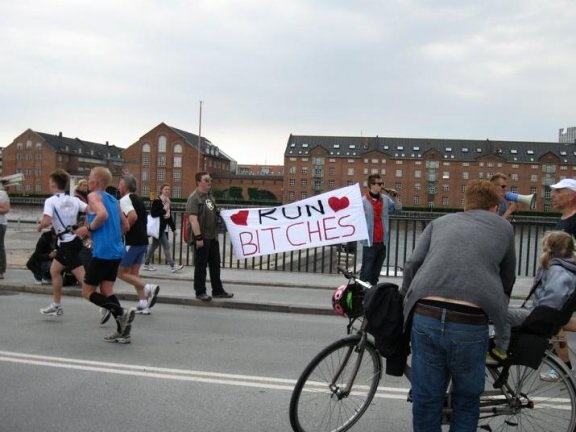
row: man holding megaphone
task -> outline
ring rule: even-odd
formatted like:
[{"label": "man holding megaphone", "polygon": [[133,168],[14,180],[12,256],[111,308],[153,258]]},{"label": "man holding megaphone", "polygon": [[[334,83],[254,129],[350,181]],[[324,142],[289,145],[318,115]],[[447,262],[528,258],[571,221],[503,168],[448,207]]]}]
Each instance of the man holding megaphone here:
[{"label": "man holding megaphone", "polygon": [[[497,188],[500,196],[500,202],[498,210],[498,214],[507,220],[512,217],[513,213],[517,211],[519,207],[518,203],[522,201],[522,195],[514,194],[516,193],[507,192],[508,182],[508,175],[498,172],[491,177],[490,180]],[[535,199],[531,200],[535,202]],[[529,206],[532,208],[532,204]]]}]

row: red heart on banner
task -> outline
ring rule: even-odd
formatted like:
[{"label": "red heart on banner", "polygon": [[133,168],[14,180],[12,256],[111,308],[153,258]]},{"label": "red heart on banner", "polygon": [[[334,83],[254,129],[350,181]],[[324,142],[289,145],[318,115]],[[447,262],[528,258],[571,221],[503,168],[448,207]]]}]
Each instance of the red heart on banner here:
[{"label": "red heart on banner", "polygon": [[232,217],[229,218],[237,225],[247,225],[247,219],[249,214],[249,210],[242,210],[230,216]]},{"label": "red heart on banner", "polygon": [[339,198],[335,197],[331,197],[327,200],[330,207],[331,207],[333,211],[337,212],[348,207],[350,203],[348,198],[346,197]]}]

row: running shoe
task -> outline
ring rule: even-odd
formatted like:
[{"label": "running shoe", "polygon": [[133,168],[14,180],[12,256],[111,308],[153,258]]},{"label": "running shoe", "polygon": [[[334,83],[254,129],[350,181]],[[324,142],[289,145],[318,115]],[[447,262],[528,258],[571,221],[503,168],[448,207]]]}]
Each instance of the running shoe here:
[{"label": "running shoe", "polygon": [[129,336],[131,329],[131,324],[134,320],[136,309],[134,308],[124,309],[124,310],[122,315],[116,319],[119,326],[119,333],[124,337]]},{"label": "running shoe", "polygon": [[151,284],[146,284],[145,287],[145,294],[147,295],[148,301],[148,308],[151,308],[156,304],[158,296],[160,289],[159,285]]},{"label": "running shoe", "polygon": [[151,313],[150,309],[148,306],[142,307],[138,306],[135,311],[136,314],[146,315],[150,315]]},{"label": "running shoe", "polygon": [[217,293],[212,292],[212,297],[216,299],[226,299],[233,298],[235,294],[224,291]]},{"label": "running shoe", "polygon": [[127,336],[122,336],[120,333],[116,332],[112,334],[105,337],[104,336],[104,340],[107,342],[114,343],[127,344],[131,342],[131,339],[129,335]]},{"label": "running shoe", "polygon": [[557,370],[553,369],[549,369],[549,370],[540,374],[540,378],[542,381],[551,382],[556,382],[560,380],[560,376]]},{"label": "running shoe", "polygon": [[52,302],[50,305],[44,308],[40,309],[40,312],[44,315],[56,316],[60,316],[63,315],[63,310],[61,305],[56,305]]},{"label": "running shoe", "polygon": [[148,271],[156,271],[156,268],[151,265],[147,264],[146,263],[143,267],[143,270]]},{"label": "running shoe", "polygon": [[107,309],[103,308],[101,308],[100,311],[101,316],[100,317],[100,322],[99,320],[100,325],[103,325],[110,319],[111,315],[111,311]]},{"label": "running shoe", "polygon": [[175,266],[171,266],[171,271],[172,273],[176,273],[182,270],[184,266],[182,265],[173,265]]}]

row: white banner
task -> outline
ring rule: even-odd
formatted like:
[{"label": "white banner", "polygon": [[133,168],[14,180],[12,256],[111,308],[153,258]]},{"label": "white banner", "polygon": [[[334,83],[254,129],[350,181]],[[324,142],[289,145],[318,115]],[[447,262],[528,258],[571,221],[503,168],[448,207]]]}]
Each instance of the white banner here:
[{"label": "white banner", "polygon": [[238,259],[335,244],[368,239],[368,234],[359,184],[356,184],[282,206],[270,208],[231,210],[223,210],[221,214],[231,238],[234,254]]}]

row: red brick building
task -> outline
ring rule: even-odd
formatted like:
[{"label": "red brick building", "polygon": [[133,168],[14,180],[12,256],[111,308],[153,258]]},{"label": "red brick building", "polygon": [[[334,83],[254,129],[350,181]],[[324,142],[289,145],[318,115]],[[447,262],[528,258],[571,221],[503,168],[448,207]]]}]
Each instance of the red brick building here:
[{"label": "red brick building", "polygon": [[214,176],[213,189],[221,191],[228,191],[232,188],[241,188],[241,199],[261,202],[264,201],[270,201],[276,203],[282,202],[283,196],[284,179],[282,175],[251,175],[219,174]]},{"label": "red brick building", "polygon": [[250,165],[244,164],[239,164],[237,168],[236,174],[241,175],[256,175],[265,176],[269,175],[278,176],[283,176],[284,172],[284,165],[262,165],[254,164]]},{"label": "red brick building", "polygon": [[48,181],[48,176],[55,168],[62,168],[72,175],[71,183],[80,178],[87,178],[91,169],[96,166],[105,166],[109,168],[117,181],[122,171],[123,163],[121,155],[122,149],[113,145],[96,143],[83,140],[79,138],[70,138],[63,136],[61,132],[57,135],[38,132],[28,129],[13,140],[3,151],[3,176],[19,173],[24,173],[24,182],[14,188],[18,192],[28,194],[49,194]]},{"label": "red brick building", "polygon": [[305,136],[290,135],[285,152],[284,202],[290,202],[333,189],[356,183],[364,185],[369,174],[380,173],[386,186],[398,190],[405,206],[421,207],[462,208],[465,188],[468,180],[479,178],[489,179],[496,171],[508,174],[510,190],[523,194],[537,193],[537,211],[547,211],[551,209],[549,185],[563,178],[576,177],[576,145],[567,143],[476,140],[432,139],[366,137]]},{"label": "red brick building", "polygon": [[199,171],[208,171],[214,176],[229,175],[231,171],[236,169],[236,162],[206,138],[202,137],[199,152],[198,143],[198,135],[161,123],[145,134],[136,142],[122,152],[126,167],[138,180],[141,195],[153,197],[158,193],[162,184],[170,184],[173,198],[186,198],[195,188],[195,174]]}]

